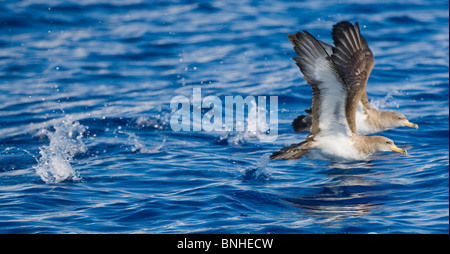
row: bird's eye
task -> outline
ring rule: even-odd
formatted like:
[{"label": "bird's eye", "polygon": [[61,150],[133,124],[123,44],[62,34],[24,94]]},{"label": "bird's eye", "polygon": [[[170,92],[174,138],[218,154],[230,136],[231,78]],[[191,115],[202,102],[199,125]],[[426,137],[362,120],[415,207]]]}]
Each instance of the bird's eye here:
[{"label": "bird's eye", "polygon": [[386,144],[392,144],[392,142],[390,141],[386,141]]},{"label": "bird's eye", "polygon": [[397,118],[400,120],[405,120],[406,118],[401,116]]}]

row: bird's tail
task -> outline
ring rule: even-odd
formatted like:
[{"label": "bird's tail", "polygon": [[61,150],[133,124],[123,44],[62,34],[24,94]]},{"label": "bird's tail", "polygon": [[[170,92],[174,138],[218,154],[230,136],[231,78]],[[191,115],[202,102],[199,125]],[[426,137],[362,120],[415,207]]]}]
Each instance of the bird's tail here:
[{"label": "bird's tail", "polygon": [[271,160],[282,159],[296,160],[301,158],[303,156],[310,151],[311,147],[311,143],[314,141],[304,141],[298,144],[294,144],[283,148],[279,151],[272,154],[270,157]]}]

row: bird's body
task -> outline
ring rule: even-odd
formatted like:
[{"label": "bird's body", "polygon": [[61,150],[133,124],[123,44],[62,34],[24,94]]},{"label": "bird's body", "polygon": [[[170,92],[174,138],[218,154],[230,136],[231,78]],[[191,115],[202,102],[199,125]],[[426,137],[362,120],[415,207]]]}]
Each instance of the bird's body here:
[{"label": "bird's body", "polygon": [[310,159],[313,159],[339,161],[349,161],[365,159],[368,155],[361,153],[355,148],[353,140],[347,136],[343,135],[333,136],[326,135],[322,136],[318,135],[320,136],[315,137],[315,148],[311,150],[309,154],[305,155]]},{"label": "bird's body", "polygon": [[[418,125],[413,123],[409,122],[404,115],[397,113],[388,111],[384,111],[378,110],[374,108],[366,108],[365,110],[360,102],[355,116],[356,118],[356,129],[358,134],[365,135],[369,135],[388,130],[393,128],[405,126],[414,128],[418,129]],[[301,115],[294,120],[292,124],[294,131],[298,133],[304,132],[309,130],[311,125],[311,115]],[[310,113],[310,110],[306,110],[307,113]]]},{"label": "bird's body", "polygon": [[[364,104],[368,104],[365,88],[367,80],[373,65],[373,56],[365,40],[361,35],[357,22],[354,26],[350,23],[345,21],[335,25],[332,32],[335,43],[335,47],[319,41],[307,32],[288,35],[296,53],[300,56],[294,58],[305,78],[312,88],[313,94],[311,109],[309,134],[305,141],[284,148],[272,155],[270,159],[298,159],[304,156],[314,159],[323,159],[337,161],[345,161],[364,160],[377,151],[394,151],[406,154],[405,150],[397,147],[392,140],[381,136],[363,136],[357,132],[356,126],[362,122],[366,122],[371,112]],[[358,105],[361,101],[364,107],[364,112],[369,112],[366,118],[362,116],[356,117]]]}]

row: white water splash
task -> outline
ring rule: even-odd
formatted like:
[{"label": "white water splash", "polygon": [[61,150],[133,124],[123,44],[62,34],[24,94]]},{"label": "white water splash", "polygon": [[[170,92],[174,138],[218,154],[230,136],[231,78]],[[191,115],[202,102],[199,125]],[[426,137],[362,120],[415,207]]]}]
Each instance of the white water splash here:
[{"label": "white water splash", "polygon": [[[267,112],[266,108],[258,106],[255,101],[251,101],[251,105],[249,105],[248,115],[244,122],[236,121],[236,129],[242,128],[246,131],[236,131],[226,132],[225,135],[221,136],[219,141],[226,140],[229,145],[238,145],[246,143],[246,141],[254,139],[264,140],[268,138],[269,131],[261,131],[261,129],[270,129],[266,121],[266,118],[262,118],[258,117],[258,111],[265,115]],[[254,127],[248,127],[252,125]]]},{"label": "white water splash", "polygon": [[267,167],[269,163],[270,159],[270,155],[271,154],[268,153],[264,154],[258,159],[256,163],[256,167],[239,168],[240,173],[241,172],[243,180],[249,180],[266,181],[270,179],[271,175],[271,169]]},{"label": "white water splash", "polygon": [[399,108],[400,106],[399,102],[397,100],[393,100],[394,96],[399,96],[403,95],[403,91],[407,88],[403,87],[400,89],[393,89],[388,92],[385,96],[384,98],[376,99],[372,98],[370,101],[371,106],[376,109],[381,110],[385,109],[386,108]]},{"label": "white water splash", "polygon": [[166,140],[167,139],[163,138],[161,143],[155,147],[150,148],[143,144],[135,133],[125,133],[129,135],[128,140],[131,145],[132,145],[132,152],[147,153],[158,153],[164,145]]},{"label": "white water splash", "polygon": [[62,120],[54,125],[54,131],[43,129],[39,131],[38,135],[47,136],[50,141],[49,145],[43,146],[39,148],[41,157],[39,158],[37,166],[34,166],[36,172],[45,183],[59,183],[66,180],[71,180],[75,181],[81,179],[78,172],[71,166],[74,156],[79,153],[86,152],[86,147],[82,140],[83,134],[87,128],[77,122],[72,120],[71,117],[66,115]]}]

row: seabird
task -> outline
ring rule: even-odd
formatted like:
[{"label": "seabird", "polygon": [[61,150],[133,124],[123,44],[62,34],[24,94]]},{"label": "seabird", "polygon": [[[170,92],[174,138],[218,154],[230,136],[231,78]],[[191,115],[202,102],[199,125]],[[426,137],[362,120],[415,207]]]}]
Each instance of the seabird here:
[{"label": "seabird", "polygon": [[407,151],[396,146],[391,139],[381,136],[365,136],[357,133],[356,124],[356,113],[358,105],[365,93],[365,85],[373,64],[373,57],[365,39],[361,36],[358,23],[354,25],[345,21],[337,24],[333,27],[333,38],[335,42],[335,48],[315,39],[311,34],[304,30],[295,34],[289,34],[289,40],[294,44],[294,49],[299,56],[294,58],[306,80],[311,85],[313,92],[311,111],[311,123],[310,132],[305,141],[286,147],[271,155],[270,159],[298,159],[305,155],[312,159],[320,159],[340,161],[364,160],[377,151],[395,151],[406,155]]},{"label": "seabird", "polygon": [[[357,22],[354,27],[348,22],[344,21],[337,24],[333,28],[332,34],[336,47],[340,42],[341,46],[336,50],[342,51],[334,60],[343,73],[353,72],[347,79],[358,79],[364,88],[356,114],[356,127],[358,134],[367,135],[379,132],[398,127],[405,126],[418,129],[418,125],[407,120],[405,115],[398,113],[378,110],[371,107],[367,95],[366,88],[366,84],[374,64],[374,57],[367,43],[361,34]],[[295,132],[303,132],[310,129],[312,118],[310,109],[305,111],[308,115],[300,115],[293,121],[292,125]],[[352,61],[362,61],[356,59],[358,50],[364,50],[364,62],[359,65],[360,69],[355,69],[354,66],[346,65]],[[321,41],[319,41],[324,50],[331,56],[335,50],[332,46]],[[357,44],[348,45],[343,41],[338,39],[343,36],[354,36],[347,39],[356,40]],[[356,51],[350,51],[352,45],[357,47],[364,39],[364,43],[360,45],[365,48],[355,48]],[[295,45],[296,36],[289,36],[289,40]],[[339,58],[338,56],[344,57]]]}]

